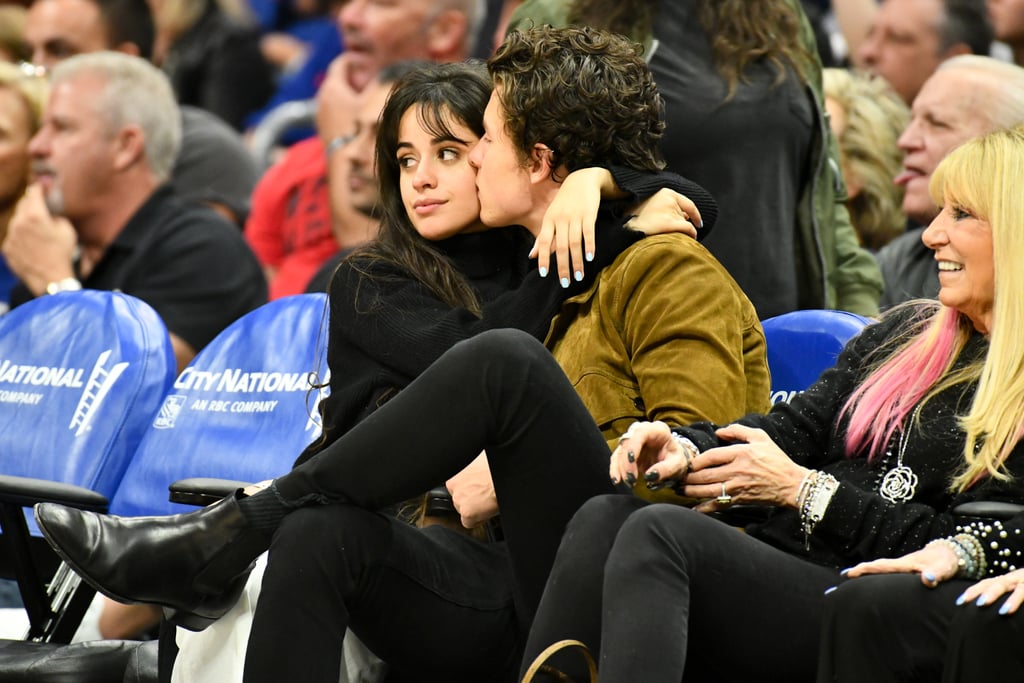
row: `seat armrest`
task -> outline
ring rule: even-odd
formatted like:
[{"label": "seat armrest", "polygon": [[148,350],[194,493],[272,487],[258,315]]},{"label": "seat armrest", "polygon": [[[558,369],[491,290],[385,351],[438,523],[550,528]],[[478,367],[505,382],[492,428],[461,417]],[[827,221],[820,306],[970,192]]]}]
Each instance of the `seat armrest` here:
[{"label": "seat armrest", "polygon": [[252,482],[213,478],[189,478],[176,481],[169,486],[170,493],[169,498],[170,502],[201,506],[206,506],[214,503],[226,497],[238,489],[248,487]]},{"label": "seat armrest", "polygon": [[87,488],[55,481],[7,475],[0,475],[0,502],[26,507],[30,507],[41,502],[51,502],[91,511],[106,512],[108,505],[108,499],[101,494]]},{"label": "seat armrest", "polygon": [[999,501],[973,501],[956,506],[953,510],[954,514],[960,516],[1003,520],[1008,519],[1024,512],[1024,505]]}]

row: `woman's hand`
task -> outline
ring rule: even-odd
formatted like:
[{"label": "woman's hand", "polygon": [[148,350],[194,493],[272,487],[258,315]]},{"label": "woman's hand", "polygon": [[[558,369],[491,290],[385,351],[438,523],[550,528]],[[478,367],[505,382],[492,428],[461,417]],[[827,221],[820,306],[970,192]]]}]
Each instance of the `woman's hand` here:
[{"label": "woman's hand", "polygon": [[617,191],[611,172],[604,168],[594,167],[574,171],[566,177],[544,215],[541,230],[530,253],[530,258],[537,257],[538,269],[543,278],[547,275],[550,264],[550,254],[555,251],[559,281],[563,287],[568,287],[570,276],[578,281],[583,279],[584,262],[593,260],[596,244],[594,231],[601,197]]},{"label": "woman's hand", "polygon": [[620,437],[619,444],[613,452],[610,460],[609,475],[614,484],[625,480],[631,487],[642,475],[650,486],[682,477],[686,473],[691,456],[673,437],[670,429],[665,422],[655,422],[636,422]]},{"label": "woman's hand", "polygon": [[694,509],[704,512],[712,512],[738,502],[795,507],[800,485],[809,470],[794,463],[771,439],[763,430],[734,424],[716,430],[719,438],[737,443],[704,451],[691,463],[691,473],[685,478],[685,486],[681,491],[685,496],[707,500]]},{"label": "woman's hand", "polygon": [[861,563],[842,572],[845,577],[852,578],[872,574],[899,573],[920,573],[923,584],[929,587],[936,587],[940,582],[955,578],[958,568],[958,557],[948,542],[933,541],[921,549],[897,558],[887,558]]},{"label": "woman's hand", "polygon": [[646,236],[670,233],[683,233],[693,238],[697,237],[697,226],[702,224],[699,211],[694,203],[689,198],[670,189],[663,188],[649,198],[638,205],[634,214],[625,224],[628,229],[643,232]]},{"label": "woman's hand", "polygon": [[484,523],[498,514],[499,508],[485,451],[481,453],[472,462],[445,483],[451,495],[455,509],[459,512],[463,526],[468,529]]},{"label": "woman's hand", "polygon": [[973,601],[980,606],[991,605],[1002,595],[1009,593],[1009,597],[1004,602],[999,610],[1000,614],[1008,614],[1015,613],[1024,601],[1024,569],[1019,569],[1003,575],[987,578],[976,583],[963,592],[957,600],[958,606]]}]

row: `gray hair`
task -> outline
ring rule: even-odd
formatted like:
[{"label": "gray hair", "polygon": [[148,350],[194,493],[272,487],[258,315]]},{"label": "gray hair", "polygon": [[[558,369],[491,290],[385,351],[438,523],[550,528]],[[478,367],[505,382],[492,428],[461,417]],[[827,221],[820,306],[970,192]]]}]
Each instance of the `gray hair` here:
[{"label": "gray hair", "polygon": [[1024,67],[982,55],[958,55],[941,63],[937,70],[944,71],[958,69],[969,71],[978,78],[973,85],[983,87],[988,95],[990,106],[978,113],[987,117],[993,130],[1012,127],[1024,121]]},{"label": "gray hair", "polygon": [[181,144],[182,133],[180,112],[170,83],[161,71],[144,59],[116,52],[98,52],[74,56],[58,64],[52,72],[52,84],[55,88],[60,82],[71,80],[83,74],[94,74],[105,80],[105,86],[94,105],[98,113],[105,119],[109,130],[113,132],[130,125],[136,125],[142,130],[147,164],[151,171],[163,182],[169,178]]}]

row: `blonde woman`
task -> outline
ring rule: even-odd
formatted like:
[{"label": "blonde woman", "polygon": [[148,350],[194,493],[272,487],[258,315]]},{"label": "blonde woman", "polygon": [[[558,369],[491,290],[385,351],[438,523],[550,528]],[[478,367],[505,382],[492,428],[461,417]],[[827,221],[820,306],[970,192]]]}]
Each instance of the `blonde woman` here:
[{"label": "blonde woman", "polygon": [[[949,536],[899,558],[862,563],[845,572],[849,580],[826,598],[825,624],[819,680],[841,683],[869,680],[879,683],[920,680],[962,683],[981,680],[1021,680],[1024,670],[1020,645],[1024,619],[1018,611],[1024,593],[1024,516],[1006,520],[962,520]],[[967,431],[966,465],[952,482],[951,493],[967,490],[984,481],[1000,482],[1005,490],[1020,484],[1011,477],[1010,461],[1020,450],[1024,382],[1015,328],[1024,314],[1019,295],[1024,283],[1015,265],[1024,253],[1024,236],[1020,232],[1024,211],[1017,183],[1024,171],[1024,127],[999,132],[965,143],[937,170],[931,182],[933,196],[945,198],[986,223],[996,285],[992,317],[1000,322],[990,330],[987,362],[976,370],[979,391],[963,423]],[[963,277],[962,273],[941,270],[942,298],[950,298],[954,281]],[[950,236],[948,248],[967,254],[973,243]],[[992,495],[994,500],[1006,500],[1005,495]],[[969,582],[988,576],[979,584]],[[981,230],[975,238],[987,237]]]},{"label": "blonde woman", "polygon": [[[9,222],[14,212],[15,206],[28,185],[31,167],[28,143],[39,127],[48,91],[46,80],[12,63],[0,62],[0,244],[4,240]],[[11,290],[17,280],[7,266],[6,261],[0,255],[0,313],[7,310]]]},{"label": "blonde woman", "polygon": [[825,106],[830,115],[830,124],[839,144],[842,168],[848,191],[847,205],[852,223],[863,247],[876,251],[906,230],[906,216],[902,213],[903,187],[892,182],[902,169],[903,154],[896,142],[909,122],[909,108],[881,78],[839,69],[824,69],[823,74]]}]

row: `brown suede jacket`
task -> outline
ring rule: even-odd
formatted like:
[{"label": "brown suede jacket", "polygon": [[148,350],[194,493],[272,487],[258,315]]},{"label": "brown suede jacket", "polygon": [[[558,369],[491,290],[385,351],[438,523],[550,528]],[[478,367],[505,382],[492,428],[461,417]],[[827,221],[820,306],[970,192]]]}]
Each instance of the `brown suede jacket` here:
[{"label": "brown suede jacket", "polygon": [[[552,322],[546,342],[612,447],[633,421],[660,420],[677,427],[706,419],[722,425],[751,412],[766,412],[769,407],[769,376],[764,335],[753,305],[720,263],[698,242],[681,234],[647,237],[629,248],[602,271],[590,290],[567,300]],[[643,498],[653,498],[641,482],[635,492]],[[655,496],[662,501],[678,498],[668,490]]]}]

